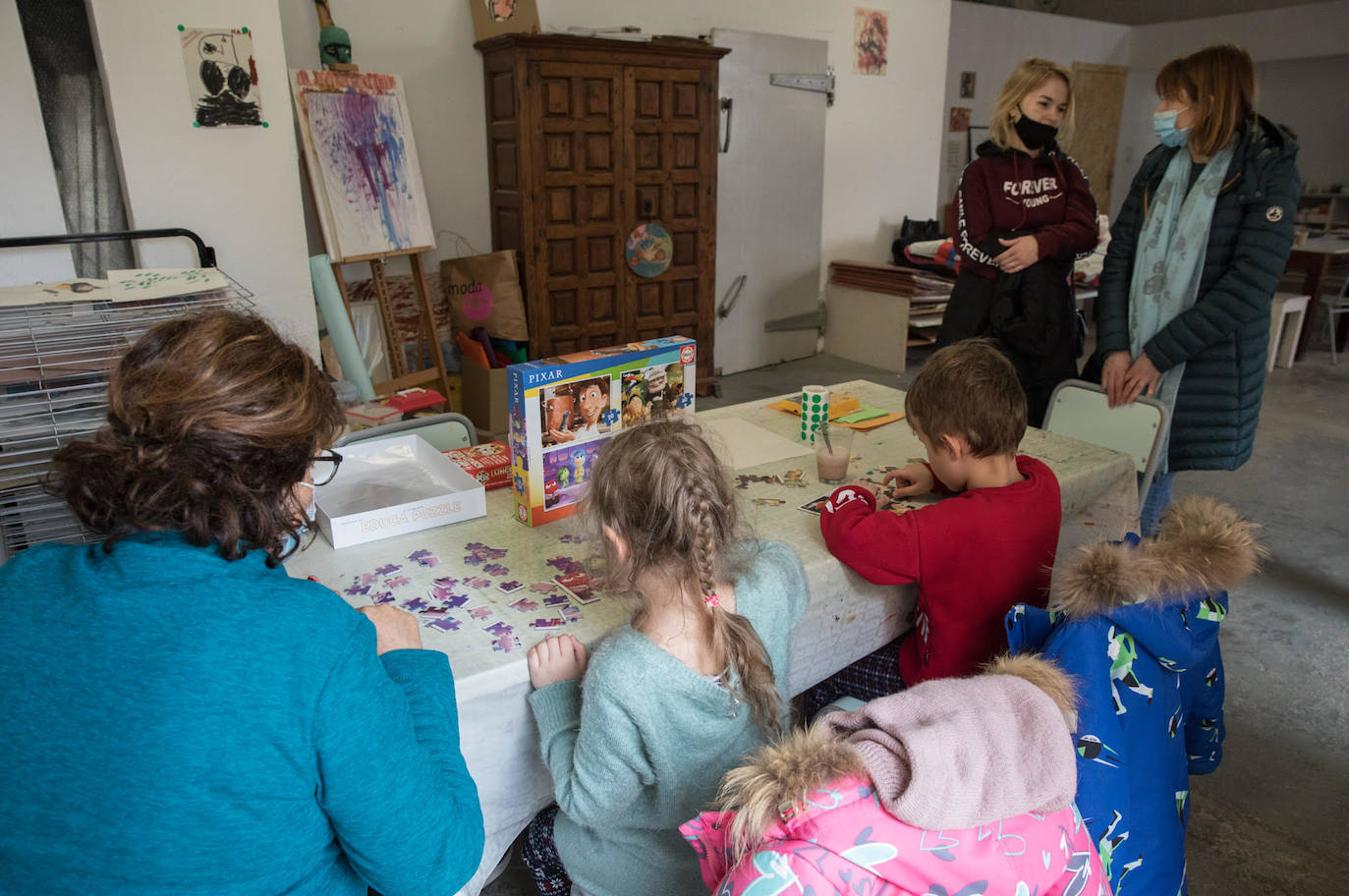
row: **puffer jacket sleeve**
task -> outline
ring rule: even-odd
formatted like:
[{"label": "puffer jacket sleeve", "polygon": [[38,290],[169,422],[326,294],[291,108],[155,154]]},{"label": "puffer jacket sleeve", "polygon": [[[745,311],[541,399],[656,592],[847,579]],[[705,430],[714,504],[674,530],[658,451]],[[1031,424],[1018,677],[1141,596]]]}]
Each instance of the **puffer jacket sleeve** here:
[{"label": "puffer jacket sleeve", "polygon": [[1196,299],[1195,305],[1178,315],[1149,341],[1143,350],[1162,372],[1200,354],[1204,349],[1232,336],[1241,326],[1269,316],[1273,296],[1293,245],[1294,215],[1302,188],[1293,153],[1285,154],[1267,167],[1257,187],[1246,199],[1230,267],[1210,288]]},{"label": "puffer jacket sleeve", "polygon": [[1098,352],[1103,356],[1116,351],[1130,351],[1129,316],[1129,295],[1138,238],[1144,221],[1144,195],[1148,180],[1157,160],[1156,154],[1164,149],[1160,147],[1145,158],[1131,185],[1129,192],[1117,218],[1111,228],[1111,238],[1104,261],[1096,303],[1097,337]]}]

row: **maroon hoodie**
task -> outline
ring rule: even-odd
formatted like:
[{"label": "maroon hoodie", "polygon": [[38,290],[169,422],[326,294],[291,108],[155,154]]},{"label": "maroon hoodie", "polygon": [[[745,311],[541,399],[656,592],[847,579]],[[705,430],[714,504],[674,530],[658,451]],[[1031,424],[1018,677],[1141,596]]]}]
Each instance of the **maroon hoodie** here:
[{"label": "maroon hoodie", "polygon": [[1068,258],[1094,250],[1099,238],[1095,204],[1085,175],[1072,158],[1053,145],[1035,159],[1017,149],[1000,149],[989,140],[978,147],[976,159],[965,168],[957,192],[958,214],[958,246],[962,268],[992,281],[999,271],[991,265],[995,254],[989,254],[990,235],[1014,232],[1033,233],[1038,243],[1040,259],[1052,257]]}]

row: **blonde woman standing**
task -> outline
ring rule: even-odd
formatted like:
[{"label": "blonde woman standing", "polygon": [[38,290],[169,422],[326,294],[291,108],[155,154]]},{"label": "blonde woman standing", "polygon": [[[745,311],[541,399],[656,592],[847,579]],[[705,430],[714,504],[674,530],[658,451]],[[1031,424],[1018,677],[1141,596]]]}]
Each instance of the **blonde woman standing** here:
[{"label": "blonde woman standing", "polygon": [[1027,396],[1030,425],[1039,425],[1055,384],[1076,375],[1080,340],[1071,282],[1074,256],[1091,251],[1098,241],[1095,203],[1082,170],[1057,144],[1072,127],[1071,81],[1067,71],[1049,60],[1033,58],[1024,61],[1005,82],[991,115],[990,139],[977,148],[977,157],[963,172],[957,193],[960,274],[943,319],[938,345],[944,346],[963,339],[987,336],[996,338],[1015,366]]}]

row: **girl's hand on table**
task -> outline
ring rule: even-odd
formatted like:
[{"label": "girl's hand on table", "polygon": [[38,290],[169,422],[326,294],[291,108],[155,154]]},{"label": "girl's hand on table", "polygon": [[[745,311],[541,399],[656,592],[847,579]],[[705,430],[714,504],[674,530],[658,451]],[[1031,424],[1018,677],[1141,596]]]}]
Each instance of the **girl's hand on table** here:
[{"label": "girl's hand on table", "polygon": [[531,683],[536,690],[561,681],[581,679],[587,663],[586,647],[572,635],[552,635],[535,645],[528,650],[527,661]]}]

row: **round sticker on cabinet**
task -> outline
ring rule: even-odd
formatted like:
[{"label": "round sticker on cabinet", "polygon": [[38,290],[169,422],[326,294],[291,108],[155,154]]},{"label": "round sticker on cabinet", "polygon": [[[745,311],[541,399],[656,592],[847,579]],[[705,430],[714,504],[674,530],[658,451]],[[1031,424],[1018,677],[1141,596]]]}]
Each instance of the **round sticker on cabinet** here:
[{"label": "round sticker on cabinet", "polygon": [[627,263],[631,270],[640,277],[649,278],[658,276],[668,269],[672,261],[673,244],[670,234],[662,225],[656,222],[649,222],[637,226],[627,238],[625,252]]}]

